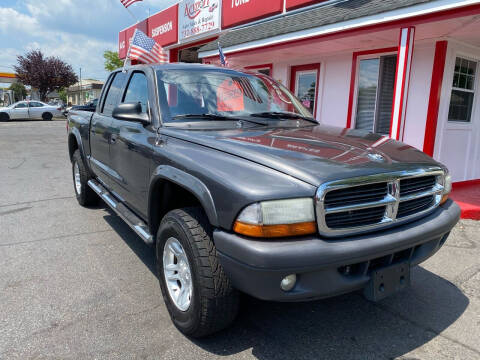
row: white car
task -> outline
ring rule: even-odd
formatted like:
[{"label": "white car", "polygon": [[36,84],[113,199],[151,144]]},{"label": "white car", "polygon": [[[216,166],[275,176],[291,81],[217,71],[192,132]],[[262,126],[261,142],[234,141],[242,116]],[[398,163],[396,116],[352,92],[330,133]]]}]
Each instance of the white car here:
[{"label": "white car", "polygon": [[0,121],[7,121],[17,119],[33,119],[50,120],[54,117],[62,116],[61,106],[54,106],[38,101],[21,101],[11,105],[7,107],[0,107]]}]

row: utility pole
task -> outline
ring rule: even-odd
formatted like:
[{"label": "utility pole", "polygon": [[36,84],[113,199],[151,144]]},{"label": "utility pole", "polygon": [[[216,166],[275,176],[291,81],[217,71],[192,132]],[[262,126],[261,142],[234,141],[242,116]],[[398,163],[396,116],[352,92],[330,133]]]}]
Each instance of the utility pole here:
[{"label": "utility pole", "polygon": [[80,101],[79,105],[83,105],[82,90],[82,70],[80,66]]}]

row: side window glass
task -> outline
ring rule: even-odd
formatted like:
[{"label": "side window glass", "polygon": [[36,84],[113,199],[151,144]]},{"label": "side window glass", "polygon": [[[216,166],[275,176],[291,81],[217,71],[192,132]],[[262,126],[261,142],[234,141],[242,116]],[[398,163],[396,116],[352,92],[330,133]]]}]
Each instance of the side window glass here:
[{"label": "side window glass", "polygon": [[27,104],[25,103],[20,103],[15,106],[16,109],[21,108],[26,108],[27,106]]},{"label": "side window glass", "polygon": [[121,72],[117,72],[111,84],[106,96],[103,108],[103,114],[108,116],[112,114],[113,110],[118,103],[119,102],[119,98],[126,75],[126,74]]},{"label": "side window glass", "polygon": [[38,102],[30,102],[30,107],[43,107],[43,104]]},{"label": "side window glass", "polygon": [[148,85],[146,77],[143,73],[135,72],[132,76],[123,100],[123,103],[135,103],[140,102],[142,106],[142,112],[145,113],[147,112],[148,90]]}]

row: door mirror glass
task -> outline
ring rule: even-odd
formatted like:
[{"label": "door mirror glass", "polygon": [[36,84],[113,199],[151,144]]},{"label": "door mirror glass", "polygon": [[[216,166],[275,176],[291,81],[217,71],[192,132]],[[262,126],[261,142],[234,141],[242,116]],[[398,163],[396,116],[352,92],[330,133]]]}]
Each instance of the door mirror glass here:
[{"label": "door mirror glass", "polygon": [[128,103],[123,103],[116,106],[113,111],[112,115],[115,119],[129,121],[139,122],[143,124],[147,124],[150,123],[148,115],[142,111],[142,104],[139,102],[130,102]]}]

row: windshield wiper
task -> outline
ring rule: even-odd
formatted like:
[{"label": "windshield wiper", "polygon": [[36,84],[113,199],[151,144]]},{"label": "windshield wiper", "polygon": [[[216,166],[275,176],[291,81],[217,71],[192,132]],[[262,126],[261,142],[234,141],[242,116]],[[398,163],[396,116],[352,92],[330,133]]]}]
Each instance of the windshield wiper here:
[{"label": "windshield wiper", "polygon": [[177,115],[173,117],[174,119],[187,118],[205,118],[217,120],[226,120],[235,121],[236,119],[232,117],[221,115],[209,113],[206,113],[202,114],[185,114]]},{"label": "windshield wiper", "polygon": [[218,114],[207,113],[203,114],[184,114],[178,115],[173,117],[173,119],[189,118],[212,119],[212,120],[231,121],[245,121],[256,124],[261,125],[266,125],[266,123],[265,122],[250,120],[252,119],[245,119],[245,117],[237,117],[220,115]]},{"label": "windshield wiper", "polygon": [[282,119],[280,118],[297,119],[301,119],[312,122],[317,123],[317,121],[313,118],[305,116],[292,112],[278,112],[273,111],[269,112],[263,112],[250,114],[250,116],[255,117],[260,117],[275,118]]}]

